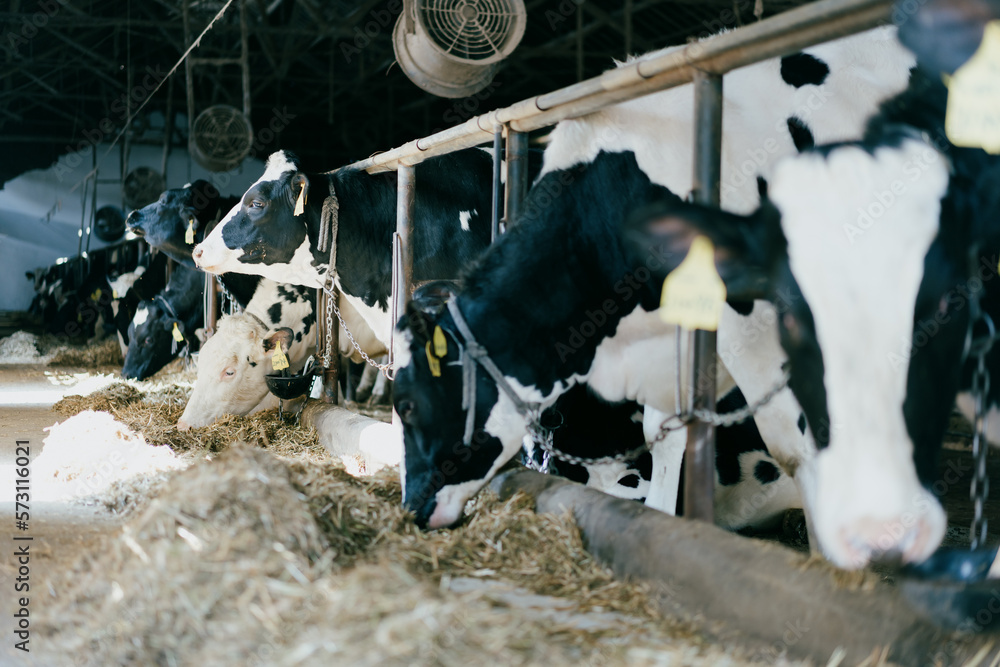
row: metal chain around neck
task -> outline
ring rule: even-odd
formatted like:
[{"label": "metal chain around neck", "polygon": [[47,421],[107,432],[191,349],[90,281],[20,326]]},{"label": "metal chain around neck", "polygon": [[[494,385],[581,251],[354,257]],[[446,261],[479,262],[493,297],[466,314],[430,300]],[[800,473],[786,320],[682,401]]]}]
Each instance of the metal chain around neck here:
[{"label": "metal chain around neck", "polygon": [[[983,509],[989,492],[989,481],[987,471],[987,455],[989,447],[986,434],[988,405],[987,401],[990,389],[991,377],[985,362],[986,357],[994,342],[996,335],[992,320],[987,314],[980,312],[979,317],[986,323],[988,333],[985,338],[971,341],[969,351],[976,357],[976,365],[972,379],[972,391],[975,412],[973,430],[972,452],[975,464],[973,476],[970,485],[970,498],[973,503],[973,518],[970,529],[970,547],[974,550],[985,544],[987,535],[988,522]],[[974,323],[970,327],[970,337],[972,327]]]},{"label": "metal chain around neck", "polygon": [[[351,344],[367,364],[377,369],[389,380],[393,380],[392,363],[380,364],[372,359],[357,342],[347,325],[334,298],[334,292],[331,286],[333,280],[328,280],[323,289],[327,297],[327,302],[331,307],[326,308],[326,321],[327,335],[326,346],[327,350],[331,345],[332,316],[335,314],[348,338]],[[328,367],[327,355],[324,353],[324,365]]]}]

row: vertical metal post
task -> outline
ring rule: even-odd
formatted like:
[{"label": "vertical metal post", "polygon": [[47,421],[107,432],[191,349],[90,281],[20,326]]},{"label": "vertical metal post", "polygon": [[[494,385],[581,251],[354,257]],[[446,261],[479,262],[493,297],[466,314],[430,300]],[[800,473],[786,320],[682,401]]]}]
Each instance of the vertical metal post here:
[{"label": "vertical metal post", "polygon": [[321,398],[324,403],[335,405],[339,404],[339,375],[340,363],[339,336],[340,324],[336,319],[332,319],[332,330],[328,333],[324,330],[327,321],[326,308],[332,309],[333,305],[339,306],[339,297],[340,293],[338,289],[333,289],[333,295],[328,299],[322,297],[324,291],[320,290],[319,300],[322,305],[319,320],[322,333],[321,341],[324,346],[329,339],[330,348],[329,353],[329,367],[323,370],[323,386]]},{"label": "vertical metal post", "polygon": [[396,231],[400,240],[400,256],[401,278],[398,282],[398,293],[393,293],[393,300],[397,316],[401,316],[405,309],[406,303],[411,299],[413,283],[413,243],[415,199],[415,172],[413,166],[400,164],[397,171],[397,227]]},{"label": "vertical metal post", "polygon": [[507,175],[505,197],[505,224],[507,228],[514,224],[521,213],[528,186],[528,137],[527,133],[515,131],[507,127],[506,155]]},{"label": "vertical metal post", "polygon": [[502,186],[501,179],[502,155],[502,143],[503,125],[498,125],[495,130],[493,145],[493,207],[491,219],[491,243],[494,243],[499,234],[499,224],[502,213],[501,206],[502,206],[501,197]]},{"label": "vertical metal post", "polygon": [[[695,93],[694,197],[700,203],[718,206],[720,201],[722,118],[722,76],[698,72],[693,81]],[[686,454],[684,505],[685,517],[714,522],[715,426],[696,420],[689,425]],[[692,333],[693,342],[693,402],[695,408],[714,410],[716,386],[716,332],[697,330]]]},{"label": "vertical metal post", "polygon": [[[204,289],[205,304],[204,321],[206,338],[211,337],[214,333],[216,329],[219,308],[216,288],[217,280],[215,275],[206,273]],[[173,260],[168,259],[167,264],[170,271],[172,271]]]}]

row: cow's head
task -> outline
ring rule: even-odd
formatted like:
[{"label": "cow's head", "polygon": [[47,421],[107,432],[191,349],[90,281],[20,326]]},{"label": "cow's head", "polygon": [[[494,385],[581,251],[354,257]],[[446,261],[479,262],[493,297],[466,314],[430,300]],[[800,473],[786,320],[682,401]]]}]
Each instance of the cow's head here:
[{"label": "cow's head", "polygon": [[[498,402],[497,386],[482,368],[477,369],[476,378],[474,429],[469,444],[465,442],[467,410],[463,409],[464,382],[462,360],[464,342],[445,306],[449,290],[438,283],[418,289],[396,328],[403,341],[397,349],[397,369],[393,390],[394,406],[403,426],[404,457],[401,466],[404,505],[415,514],[416,521],[421,527],[440,528],[455,524],[461,517],[465,503],[521,448],[521,434],[511,435],[516,429],[505,429],[491,416]],[[436,328],[441,329],[447,349],[441,356],[435,348],[434,340]]]},{"label": "cow's head", "polygon": [[195,244],[187,242],[187,231],[189,227],[193,230],[195,243],[203,239],[211,216],[205,213],[215,210],[221,195],[210,182],[198,180],[183,187],[164,191],[156,201],[144,207],[131,212],[126,221],[127,228],[135,234],[144,238],[150,246],[161,250],[176,261],[195,267],[190,255]]},{"label": "cow's head", "polygon": [[276,348],[276,343],[280,342],[285,353],[289,351],[294,335],[291,329],[285,327],[270,332],[250,315],[244,314],[224,316],[220,321],[216,333],[201,346],[198,361],[198,375],[189,401],[177,425],[180,430],[209,425],[226,414],[247,415],[265,399],[268,393],[265,376],[272,372],[270,359]]},{"label": "cow's head", "polygon": [[[311,286],[321,286],[321,276],[314,266],[307,229],[307,220],[318,215],[319,203],[310,204],[309,178],[299,168],[296,157],[284,151],[278,151],[269,157],[264,174],[248,190],[239,202],[193,252],[195,264],[206,272],[219,274],[229,272],[257,274],[282,282]],[[296,206],[301,200],[304,210],[296,216]],[[290,271],[304,273],[293,281]]]},{"label": "cow's head", "polygon": [[[652,243],[683,257],[694,235],[704,234],[714,242],[716,264],[732,299],[769,299],[778,306],[780,339],[790,361],[791,385],[818,445],[814,527],[821,550],[837,565],[854,569],[885,553],[920,562],[936,548],[943,536],[946,518],[936,498],[922,486],[914,459],[914,437],[903,411],[915,375],[908,360],[917,343],[913,324],[936,315],[947,287],[942,284],[930,295],[925,281],[925,259],[938,232],[942,198],[948,185],[948,163],[937,151],[920,141],[901,137],[898,142],[869,151],[853,144],[807,153],[780,163],[770,178],[769,198],[755,214],[745,217],[675,201],[634,220],[629,238],[644,250]],[[937,351],[928,350],[912,356],[919,364],[942,362]],[[928,400],[925,411],[935,409],[946,418],[952,406],[946,398],[941,406]],[[932,347],[946,349],[946,336],[940,336]],[[950,364],[957,370],[961,350],[959,345]]]},{"label": "cow's head", "polygon": [[125,357],[122,374],[125,378],[141,380],[150,377],[172,360],[177,354],[173,351],[186,343],[177,343],[173,337],[173,330],[175,323],[181,333],[187,337],[193,332],[184,332],[184,324],[169,314],[158,300],[140,304],[128,329],[129,346]]}]

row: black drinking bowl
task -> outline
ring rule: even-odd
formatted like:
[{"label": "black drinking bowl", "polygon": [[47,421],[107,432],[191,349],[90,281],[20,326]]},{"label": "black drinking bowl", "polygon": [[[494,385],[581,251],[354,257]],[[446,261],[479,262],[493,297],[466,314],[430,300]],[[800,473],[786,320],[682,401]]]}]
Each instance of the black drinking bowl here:
[{"label": "black drinking bowl", "polygon": [[307,374],[292,375],[284,377],[278,374],[269,374],[265,376],[265,381],[271,393],[283,400],[290,400],[301,396],[309,391],[313,375]]}]

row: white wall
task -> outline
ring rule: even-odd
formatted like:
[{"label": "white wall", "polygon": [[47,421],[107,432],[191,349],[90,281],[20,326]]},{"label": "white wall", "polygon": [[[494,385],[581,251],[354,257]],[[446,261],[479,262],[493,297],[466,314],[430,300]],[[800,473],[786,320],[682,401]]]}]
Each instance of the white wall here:
[{"label": "white wall", "polygon": [[[89,147],[79,152],[63,155],[51,168],[28,172],[6,183],[0,194],[0,310],[27,310],[33,297],[33,285],[23,274],[40,266],[50,266],[59,258],[76,255],[81,223],[81,193],[83,180],[92,168],[93,150]],[[175,149],[167,161],[166,188],[176,188],[200,178],[213,182],[224,195],[241,195],[264,171],[264,163],[257,159],[248,159],[235,170],[217,174],[209,172],[190,160],[186,150]],[[122,201],[119,160],[121,153],[118,145],[103,159],[108,144],[100,144],[96,148],[99,165],[98,180],[111,182],[97,184],[97,208],[107,205],[119,206],[127,216],[128,212]],[[128,163],[129,171],[144,165],[160,171],[162,164],[162,146],[133,146]],[[106,246],[93,234],[90,241],[91,250]],[[88,191],[87,226],[91,208]]]}]

